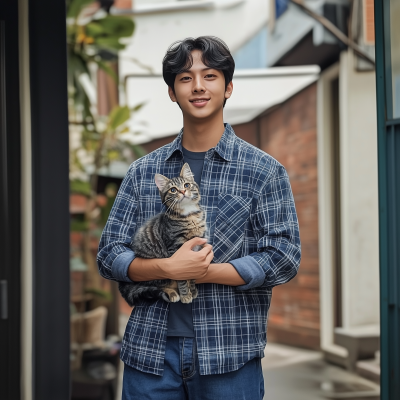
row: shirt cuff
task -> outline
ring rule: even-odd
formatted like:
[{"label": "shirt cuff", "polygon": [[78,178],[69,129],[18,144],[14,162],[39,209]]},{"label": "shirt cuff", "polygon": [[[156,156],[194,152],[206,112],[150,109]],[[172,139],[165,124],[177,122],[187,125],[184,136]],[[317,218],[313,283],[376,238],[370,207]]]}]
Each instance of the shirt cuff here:
[{"label": "shirt cuff", "polygon": [[112,269],[112,274],[116,281],[120,281],[127,282],[131,283],[132,281],[128,276],[128,269],[130,264],[135,258],[135,254],[132,250],[128,249],[122,253],[114,259],[111,269]]},{"label": "shirt cuff", "polygon": [[228,262],[232,264],[242,278],[247,284],[236,286],[236,289],[241,290],[246,290],[254,288],[260,286],[264,283],[265,277],[265,273],[261,266],[257,262],[253,257],[249,256],[245,256]]}]

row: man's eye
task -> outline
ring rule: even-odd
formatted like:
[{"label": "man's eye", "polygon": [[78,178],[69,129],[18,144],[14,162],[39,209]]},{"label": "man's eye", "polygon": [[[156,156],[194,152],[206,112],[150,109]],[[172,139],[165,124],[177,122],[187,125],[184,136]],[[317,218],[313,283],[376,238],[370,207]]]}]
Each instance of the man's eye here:
[{"label": "man's eye", "polygon": [[213,74],[208,74],[204,77],[208,78],[212,78],[216,76]]},{"label": "man's eye", "polygon": [[190,77],[182,77],[181,80],[186,80],[186,81],[190,79]]}]

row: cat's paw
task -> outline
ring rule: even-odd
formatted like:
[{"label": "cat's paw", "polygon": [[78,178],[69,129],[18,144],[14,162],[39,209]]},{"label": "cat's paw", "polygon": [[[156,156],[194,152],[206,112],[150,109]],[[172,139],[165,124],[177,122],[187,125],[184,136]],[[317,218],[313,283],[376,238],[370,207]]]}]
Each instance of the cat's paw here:
[{"label": "cat's paw", "polygon": [[175,292],[171,292],[169,295],[170,302],[174,303],[179,301],[180,299],[180,297],[178,293],[174,291]]},{"label": "cat's paw", "polygon": [[198,292],[197,288],[191,288],[191,290],[192,298],[195,299],[198,297]]},{"label": "cat's paw", "polygon": [[169,297],[166,293],[162,293],[161,296],[163,300],[167,302],[171,302]]},{"label": "cat's paw", "polygon": [[180,299],[182,303],[191,303],[192,301],[192,294],[190,293],[184,296],[181,296],[181,299]]},{"label": "cat's paw", "polygon": [[167,292],[162,293],[162,298],[167,302],[178,302],[180,299],[180,297],[178,293],[174,290],[170,290]]}]

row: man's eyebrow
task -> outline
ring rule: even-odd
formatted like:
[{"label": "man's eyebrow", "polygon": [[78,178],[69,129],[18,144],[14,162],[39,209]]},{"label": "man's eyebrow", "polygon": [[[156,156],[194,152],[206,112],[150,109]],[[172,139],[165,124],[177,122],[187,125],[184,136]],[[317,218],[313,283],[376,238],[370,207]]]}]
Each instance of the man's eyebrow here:
[{"label": "man's eyebrow", "polygon": [[[193,71],[190,69],[185,69],[183,70],[182,70],[178,73],[180,74],[185,73],[189,73]],[[201,70],[201,71],[214,70],[215,68],[210,67],[206,67],[202,69]]]}]

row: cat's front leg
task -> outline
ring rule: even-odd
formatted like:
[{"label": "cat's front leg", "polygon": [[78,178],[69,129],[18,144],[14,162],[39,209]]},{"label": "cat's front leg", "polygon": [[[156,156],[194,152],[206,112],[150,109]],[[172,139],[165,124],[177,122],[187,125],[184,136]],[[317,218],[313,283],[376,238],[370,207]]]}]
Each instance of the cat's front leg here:
[{"label": "cat's front leg", "polygon": [[198,290],[196,286],[195,285],[195,280],[193,279],[191,280],[188,281],[188,282],[190,286],[190,290],[192,295],[193,300],[194,299],[198,297]]},{"label": "cat's front leg", "polygon": [[181,281],[176,281],[178,282],[178,286],[180,297],[181,302],[184,303],[191,303],[192,301],[192,294],[190,290],[190,287],[188,283],[190,281],[183,280],[179,280]]},{"label": "cat's front leg", "polygon": [[178,287],[178,282],[174,280],[173,280],[169,286],[162,289],[165,294],[164,300],[171,302],[178,302],[180,299],[180,297],[177,291],[179,290]]}]

